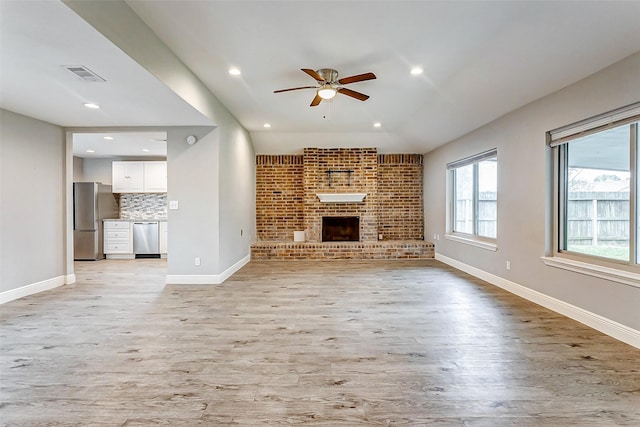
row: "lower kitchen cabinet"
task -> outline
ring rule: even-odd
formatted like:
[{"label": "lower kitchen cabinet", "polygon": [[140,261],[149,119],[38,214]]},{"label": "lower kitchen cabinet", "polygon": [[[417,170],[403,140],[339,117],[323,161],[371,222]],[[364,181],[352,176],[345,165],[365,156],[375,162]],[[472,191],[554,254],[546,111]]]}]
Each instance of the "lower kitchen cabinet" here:
[{"label": "lower kitchen cabinet", "polygon": [[168,225],[167,221],[160,221],[159,226],[159,247],[160,253],[162,257],[166,257],[167,253],[168,230]]},{"label": "lower kitchen cabinet", "polygon": [[107,258],[133,258],[133,235],[131,227],[131,222],[127,220],[104,220],[104,252]]}]

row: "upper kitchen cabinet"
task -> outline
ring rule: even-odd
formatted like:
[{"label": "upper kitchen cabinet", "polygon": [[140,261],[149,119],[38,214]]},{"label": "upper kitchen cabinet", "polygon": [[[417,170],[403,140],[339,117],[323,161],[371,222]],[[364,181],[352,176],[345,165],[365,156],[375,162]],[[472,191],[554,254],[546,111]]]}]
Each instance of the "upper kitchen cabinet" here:
[{"label": "upper kitchen cabinet", "polygon": [[125,162],[121,161],[114,161],[112,164],[112,192],[117,193],[125,193],[144,192],[144,162],[133,162],[129,161]]},{"label": "upper kitchen cabinet", "polygon": [[167,192],[167,168],[166,161],[114,161],[112,164],[112,191],[115,193],[140,193],[144,192],[155,193]]},{"label": "upper kitchen cabinet", "polygon": [[144,164],[144,192],[167,192],[167,165],[166,161],[146,161]]}]

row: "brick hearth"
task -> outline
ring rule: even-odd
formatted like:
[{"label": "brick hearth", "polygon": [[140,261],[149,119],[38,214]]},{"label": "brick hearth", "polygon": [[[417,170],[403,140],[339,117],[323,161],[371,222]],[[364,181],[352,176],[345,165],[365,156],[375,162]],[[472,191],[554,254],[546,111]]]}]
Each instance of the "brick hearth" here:
[{"label": "brick hearth", "polygon": [[252,260],[270,260],[341,259],[373,259],[377,260],[400,259],[434,259],[434,247],[433,243],[422,241],[387,241],[385,242],[366,243],[358,242],[342,242],[338,243],[332,242],[316,243],[294,242],[257,242],[251,246]]}]

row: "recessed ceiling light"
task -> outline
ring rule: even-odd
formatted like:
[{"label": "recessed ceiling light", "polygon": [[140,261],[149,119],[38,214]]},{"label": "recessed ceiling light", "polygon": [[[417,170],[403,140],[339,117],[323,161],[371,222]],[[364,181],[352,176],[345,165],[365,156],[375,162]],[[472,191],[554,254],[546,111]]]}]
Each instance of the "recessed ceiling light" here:
[{"label": "recessed ceiling light", "polygon": [[271,128],[271,124],[270,123],[266,123],[262,126],[265,128]]},{"label": "recessed ceiling light", "polygon": [[91,103],[85,103],[84,106],[88,108],[95,109],[99,109],[100,107],[99,105]]},{"label": "recessed ceiling light", "polygon": [[231,67],[233,68],[230,68],[228,72],[229,72],[230,75],[237,76],[241,74],[241,70],[235,67]]},{"label": "recessed ceiling light", "polygon": [[373,124],[373,127],[378,128],[382,126],[380,122],[377,122]]},{"label": "recessed ceiling light", "polygon": [[410,72],[411,74],[412,75],[419,75],[423,73],[423,68],[419,66],[416,66],[412,68]]},{"label": "recessed ceiling light", "polygon": [[150,150],[145,148],[145,149],[140,150],[143,152],[150,152]]},{"label": "recessed ceiling light", "polygon": [[87,149],[89,150],[86,150],[87,153],[95,153],[95,150]]},{"label": "recessed ceiling light", "polygon": [[105,136],[104,139],[107,140],[114,140],[114,138],[110,136]]}]

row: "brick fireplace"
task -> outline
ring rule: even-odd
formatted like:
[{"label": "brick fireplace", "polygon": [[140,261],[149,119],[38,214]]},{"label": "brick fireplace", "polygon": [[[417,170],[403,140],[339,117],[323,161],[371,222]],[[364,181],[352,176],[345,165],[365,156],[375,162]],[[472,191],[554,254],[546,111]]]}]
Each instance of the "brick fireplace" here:
[{"label": "brick fireplace", "polygon": [[[423,189],[422,154],[378,154],[376,148],[329,149],[305,148],[302,155],[256,155],[256,218],[258,242],[252,246],[252,258],[256,259],[399,258],[433,258],[433,244],[423,241]],[[323,230],[326,226],[326,218],[338,219],[357,218],[357,232],[345,237],[344,230],[327,242]],[[294,231],[305,231],[305,242],[293,242]],[[354,228],[353,222],[348,227]]]}]

